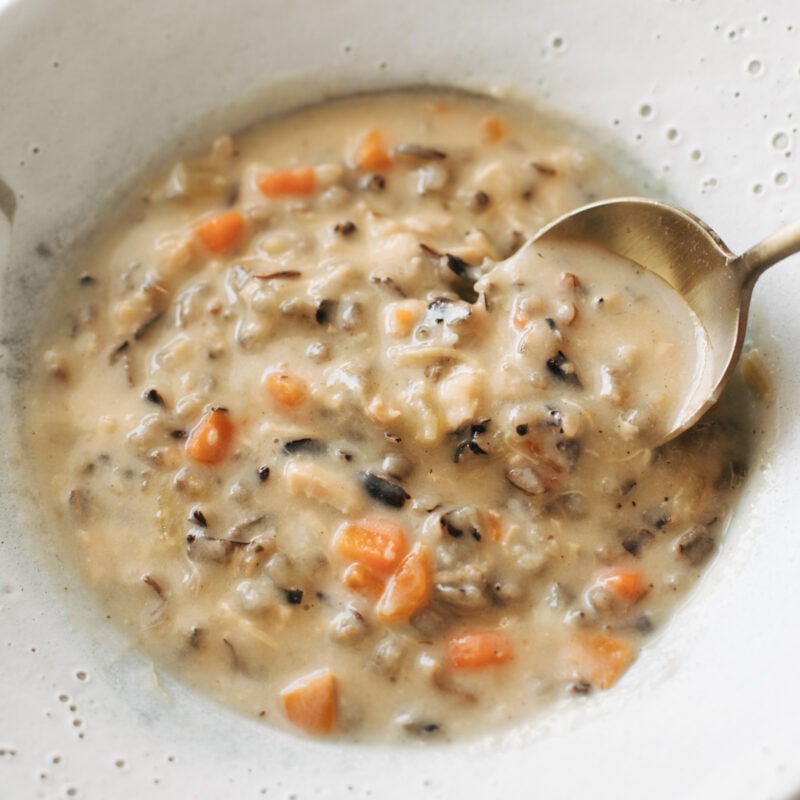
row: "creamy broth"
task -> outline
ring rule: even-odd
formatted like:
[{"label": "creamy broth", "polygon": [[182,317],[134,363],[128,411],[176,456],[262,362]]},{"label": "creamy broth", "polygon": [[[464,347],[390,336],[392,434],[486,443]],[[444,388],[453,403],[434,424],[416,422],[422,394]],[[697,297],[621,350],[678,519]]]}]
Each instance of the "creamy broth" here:
[{"label": "creamy broth", "polygon": [[[551,377],[559,378],[561,394],[551,396],[553,404],[571,395],[580,401],[582,422],[593,446],[622,455],[636,447],[637,441],[653,442],[682,414],[685,398],[702,376],[707,343],[706,332],[695,313],[665,281],[637,265],[589,242],[559,241],[535,242],[490,272],[475,286],[487,297],[499,297],[495,314],[508,316],[516,336],[509,337],[508,327],[493,329],[493,348],[480,344],[485,353],[494,350],[488,361],[500,366],[496,386],[515,369],[516,401],[525,394],[524,383],[533,381],[546,393],[559,386]],[[504,357],[511,341],[521,357],[514,362]],[[544,367],[547,374],[532,377]],[[541,353],[551,354],[542,363]]]},{"label": "creamy broth", "polygon": [[628,191],[624,181],[569,135],[522,109],[481,98],[417,91],[356,98],[305,110],[214,145],[209,156],[181,163],[151,187],[143,212],[109,235],[67,293],[57,331],[43,353],[28,420],[41,479],[72,549],[115,620],[173,672],[247,714],[314,735],[437,738],[518,722],[552,699],[608,689],[617,682],[712,554],[746,467],[747,440],[742,411],[722,411],[668,446],[649,451],[637,442],[656,414],[678,410],[678,387],[692,383],[702,328],[666,287],[634,266],[585,245],[521,247],[545,222],[587,201]]}]

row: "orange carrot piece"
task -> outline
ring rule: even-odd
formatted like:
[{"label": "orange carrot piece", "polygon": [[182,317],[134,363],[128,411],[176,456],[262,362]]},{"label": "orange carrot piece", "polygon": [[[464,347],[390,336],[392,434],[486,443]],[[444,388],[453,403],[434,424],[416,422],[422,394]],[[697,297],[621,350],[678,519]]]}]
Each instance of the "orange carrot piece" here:
[{"label": "orange carrot piece", "polygon": [[335,721],[337,694],[336,678],[329,670],[325,669],[305,675],[285,687],[280,693],[287,719],[294,725],[313,735],[329,734],[333,729]]},{"label": "orange carrot piece", "polygon": [[446,659],[450,666],[456,669],[473,669],[502,664],[507,662],[513,658],[513,646],[510,638],[506,632],[500,629],[485,629],[455,635],[446,643]]},{"label": "orange carrot piece", "polygon": [[500,141],[505,137],[506,131],[506,125],[502,118],[495,116],[490,116],[483,119],[481,123],[481,128],[484,141],[491,143],[495,143]]},{"label": "orange carrot piece", "polygon": [[402,332],[407,332],[412,326],[415,320],[415,315],[411,309],[399,307],[394,309],[395,325],[396,329]]},{"label": "orange carrot piece", "polygon": [[616,637],[600,633],[585,633],[576,636],[571,640],[568,655],[581,677],[602,689],[609,689],[615,684],[634,660],[633,648],[625,641]]},{"label": "orange carrot piece", "polygon": [[385,584],[381,578],[364,565],[359,563],[353,563],[346,568],[342,576],[342,581],[346,588],[357,593],[372,597],[377,597],[383,592]]},{"label": "orange carrot piece", "polygon": [[392,164],[392,160],[385,146],[383,136],[379,130],[371,130],[366,135],[359,145],[356,152],[355,161],[357,167],[362,170],[371,172],[385,170],[389,168]]},{"label": "orange carrot piece", "polygon": [[356,562],[376,571],[387,573],[393,571],[405,552],[406,540],[403,528],[389,519],[371,517],[354,522],[348,522],[341,526],[334,537],[334,545],[339,553],[348,559]]},{"label": "orange carrot piece", "polygon": [[648,589],[640,572],[631,569],[615,568],[598,577],[595,584],[607,590],[618,600],[627,605],[633,605],[646,594]]},{"label": "orange carrot piece", "polygon": [[234,425],[230,420],[226,411],[219,409],[213,409],[204,416],[191,431],[186,443],[186,450],[188,457],[197,462],[212,464],[220,462],[224,459],[231,446],[234,432]]},{"label": "orange carrot piece", "polygon": [[195,228],[196,235],[208,250],[215,253],[219,253],[229,250],[239,242],[243,234],[245,227],[244,218],[240,212],[232,210],[200,222]]},{"label": "orange carrot piece", "polygon": [[499,542],[503,539],[503,530],[500,515],[496,512],[490,510],[487,514],[488,523],[492,541]]},{"label": "orange carrot piece", "polygon": [[270,372],[264,378],[264,386],[268,394],[277,404],[290,408],[295,408],[303,403],[307,395],[305,383],[300,378],[284,372]]},{"label": "orange carrot piece", "polygon": [[430,597],[432,581],[429,558],[426,550],[418,542],[400,563],[388,582],[377,604],[377,614],[382,621],[406,621],[417,611],[426,605]]},{"label": "orange carrot piece", "polygon": [[316,172],[312,167],[300,167],[266,174],[258,178],[257,185],[262,194],[270,198],[275,198],[310,195],[316,192],[318,187]]}]

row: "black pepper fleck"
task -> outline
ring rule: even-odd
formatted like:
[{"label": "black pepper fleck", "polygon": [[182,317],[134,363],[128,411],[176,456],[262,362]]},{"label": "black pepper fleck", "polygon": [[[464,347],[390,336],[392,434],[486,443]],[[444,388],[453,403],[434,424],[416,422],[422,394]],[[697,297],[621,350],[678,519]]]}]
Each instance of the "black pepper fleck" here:
[{"label": "black pepper fleck", "polygon": [[294,605],[298,605],[302,603],[303,595],[303,590],[297,589],[283,589],[288,603]]},{"label": "black pepper fleck", "polygon": [[357,228],[353,222],[348,220],[348,221],[337,223],[334,228],[335,232],[345,237],[349,236],[356,232]]}]

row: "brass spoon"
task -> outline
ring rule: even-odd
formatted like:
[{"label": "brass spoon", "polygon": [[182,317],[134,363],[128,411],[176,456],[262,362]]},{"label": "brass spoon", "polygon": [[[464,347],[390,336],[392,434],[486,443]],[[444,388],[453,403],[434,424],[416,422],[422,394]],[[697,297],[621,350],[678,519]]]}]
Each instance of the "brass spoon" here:
[{"label": "brass spoon", "polygon": [[663,444],[695,424],[718,400],[741,352],[752,291],[757,278],[769,267],[800,250],[800,220],[785,226],[739,256],[734,255],[705,223],[684,209],[668,204],[644,198],[618,198],[590,204],[564,215],[541,230],[532,241],[551,243],[578,240],[598,244],[658,275],[680,294],[697,316],[707,335],[702,372],[680,414],[674,420],[665,420],[661,429],[654,431],[656,440],[653,445]]}]

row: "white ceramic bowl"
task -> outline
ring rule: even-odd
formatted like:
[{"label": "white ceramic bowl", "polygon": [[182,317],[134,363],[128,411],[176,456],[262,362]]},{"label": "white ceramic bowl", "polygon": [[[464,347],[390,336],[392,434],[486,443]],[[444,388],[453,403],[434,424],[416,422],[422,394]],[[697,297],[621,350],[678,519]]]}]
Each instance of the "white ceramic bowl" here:
[{"label": "white ceramic bowl", "polygon": [[20,0],[0,5],[0,343],[3,519],[0,528],[0,795],[6,797],[175,798],[254,797],[409,798],[789,798],[800,786],[800,588],[800,547],[796,533],[800,471],[800,377],[799,263],[795,259],[767,273],[755,292],[750,335],[774,367],[775,395],[765,422],[766,434],[721,553],[682,609],[614,690],[591,697],[575,713],[553,712],[527,728],[476,741],[416,748],[305,742],[238,716],[187,690],[130,649],[59,556],[58,532],[41,530],[38,489],[27,482],[17,428],[32,335],[52,295],[53,277],[136,175],[227,130],[332,93],[419,83],[449,84],[478,89],[511,88],[574,119],[606,152],[636,164],[651,195],[667,196],[702,216],[738,251],[800,213],[797,124],[800,119],[800,13],[796,1],[701,0],[504,0],[408,0],[398,5],[367,0],[81,1]]}]

